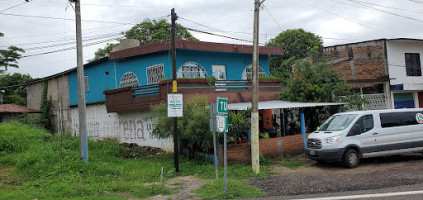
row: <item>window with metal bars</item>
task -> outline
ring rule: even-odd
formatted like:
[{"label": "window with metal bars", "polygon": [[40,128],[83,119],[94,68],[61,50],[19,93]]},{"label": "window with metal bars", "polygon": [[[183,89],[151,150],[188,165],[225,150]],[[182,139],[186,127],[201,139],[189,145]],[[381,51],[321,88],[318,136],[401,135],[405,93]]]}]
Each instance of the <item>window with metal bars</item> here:
[{"label": "window with metal bars", "polygon": [[[242,73],[241,80],[251,80],[252,78],[252,64],[249,64],[249,65],[245,67]],[[264,76],[266,76],[266,72],[265,72],[264,68],[259,65],[258,68],[258,75],[259,77]]]},{"label": "window with metal bars", "polygon": [[126,72],[122,77],[120,81],[120,88],[129,87],[138,87],[139,85],[139,81],[136,75],[132,72]]},{"label": "window with metal bars", "polygon": [[164,65],[162,64],[158,64],[156,65],[152,65],[154,66],[147,67],[147,84],[154,84],[159,83],[160,80],[164,78]]},{"label": "window with metal bars", "polygon": [[177,72],[177,77],[180,78],[204,78],[208,75],[207,74],[204,68],[199,64],[195,62],[190,61],[185,63],[181,66],[179,68]]},{"label": "window with metal bars", "polygon": [[86,92],[90,91],[89,90],[89,85],[88,76],[84,76],[85,91]]},{"label": "window with metal bars", "polygon": [[418,53],[405,53],[406,71],[406,75],[409,76],[420,76],[422,75],[421,70],[420,58],[420,54]]}]

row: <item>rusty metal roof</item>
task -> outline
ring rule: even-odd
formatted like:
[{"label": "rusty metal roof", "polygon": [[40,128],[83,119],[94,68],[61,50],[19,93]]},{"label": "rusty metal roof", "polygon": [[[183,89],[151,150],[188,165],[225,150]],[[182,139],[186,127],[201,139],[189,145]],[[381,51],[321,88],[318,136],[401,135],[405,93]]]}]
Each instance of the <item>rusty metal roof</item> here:
[{"label": "rusty metal roof", "polygon": [[22,106],[11,104],[0,104],[0,113],[41,113],[41,111],[34,109]]},{"label": "rusty metal roof", "polygon": [[[176,49],[183,49],[205,51],[230,52],[235,53],[247,53],[251,54],[253,51],[253,46],[251,45],[234,44],[218,43],[198,41],[182,40],[176,40],[175,43]],[[144,45],[113,52],[111,52],[109,56],[109,60],[113,60],[135,56],[142,55],[163,51],[167,51],[171,49],[171,45],[170,40],[165,40],[165,41],[149,44]],[[259,48],[259,54],[268,55],[284,55],[282,48],[279,47],[261,46]]]}]

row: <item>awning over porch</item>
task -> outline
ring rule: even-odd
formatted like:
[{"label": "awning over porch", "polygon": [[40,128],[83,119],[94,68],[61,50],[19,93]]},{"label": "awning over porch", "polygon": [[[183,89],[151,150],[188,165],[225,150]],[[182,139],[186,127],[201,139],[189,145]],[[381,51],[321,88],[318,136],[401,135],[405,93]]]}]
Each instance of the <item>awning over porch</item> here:
[{"label": "awning over porch", "polygon": [[[336,103],[330,102],[332,103],[326,102],[313,103],[305,102],[291,102],[278,100],[275,100],[271,101],[263,101],[258,103],[258,108],[259,110],[266,109],[275,109],[296,108],[314,107],[323,106],[330,106],[339,105],[343,105],[346,103]],[[246,102],[242,103],[234,103],[228,104],[228,110],[245,110],[249,108],[251,108],[251,102]]]}]

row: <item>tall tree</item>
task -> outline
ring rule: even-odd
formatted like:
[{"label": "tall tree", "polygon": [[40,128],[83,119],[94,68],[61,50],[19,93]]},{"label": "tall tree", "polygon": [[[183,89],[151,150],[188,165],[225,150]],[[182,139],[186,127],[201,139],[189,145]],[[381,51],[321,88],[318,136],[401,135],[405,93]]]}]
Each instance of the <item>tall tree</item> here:
[{"label": "tall tree", "polygon": [[271,46],[281,47],[284,52],[284,56],[274,58],[270,59],[270,69],[272,74],[284,80],[288,79],[291,72],[291,66],[295,60],[302,59],[310,55],[317,53],[323,46],[323,42],[321,37],[313,33],[305,31],[302,29],[293,29],[282,32],[277,36],[269,41],[266,45]]},{"label": "tall tree", "polygon": [[[32,80],[31,76],[27,74],[25,74],[15,73],[11,75],[9,74],[1,75],[0,78],[0,89],[5,90],[4,98],[3,99],[5,104],[14,104],[26,106],[27,103],[26,98],[27,94],[25,85],[22,85],[27,81]],[[9,87],[12,86],[14,87]]]},{"label": "tall tree", "polygon": [[[336,72],[332,67],[323,60],[321,59],[312,62],[305,60],[298,60],[294,62],[292,76],[286,80],[286,86],[281,91],[280,98],[285,101],[304,102],[344,102],[349,104],[344,105],[346,109],[361,109],[361,105],[368,102],[365,100],[361,99],[359,95],[350,93],[350,85],[347,84],[346,80],[342,79],[340,73]],[[326,107],[308,108],[304,109],[304,114],[305,113],[308,131],[314,131],[319,124],[320,124],[331,115],[335,113],[338,108],[332,106],[330,107]],[[296,124],[290,125],[289,129],[295,129]]]},{"label": "tall tree", "polygon": [[[19,48],[15,46],[11,46],[6,49],[0,49],[0,66],[5,67],[5,70],[6,72],[8,67],[13,67],[18,68],[18,59],[22,58],[20,52],[26,52],[21,48]],[[5,34],[1,33],[0,32],[0,37],[1,37]],[[3,70],[0,71],[1,72],[3,72]]]},{"label": "tall tree", "polygon": [[[164,19],[157,21],[148,19],[134,26],[130,29],[124,33],[126,39],[135,39],[139,40],[141,45],[146,44],[157,42],[170,39],[171,35],[170,29],[171,25]],[[176,38],[179,39],[190,40],[199,40],[194,37],[184,28],[181,25],[177,24],[176,33]],[[117,44],[107,44],[107,46],[103,48],[98,49],[95,53],[95,58],[91,61],[99,59],[103,57],[108,56],[114,46],[117,46]]]}]

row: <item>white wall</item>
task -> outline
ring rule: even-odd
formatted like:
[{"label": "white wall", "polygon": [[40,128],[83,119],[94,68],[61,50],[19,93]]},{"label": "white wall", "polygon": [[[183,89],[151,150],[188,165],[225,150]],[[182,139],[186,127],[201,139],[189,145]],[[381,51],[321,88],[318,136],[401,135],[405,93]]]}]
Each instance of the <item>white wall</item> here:
[{"label": "white wall", "polygon": [[405,59],[405,53],[419,53],[421,61],[423,60],[423,41],[409,40],[387,40],[387,51],[388,65],[390,81],[390,85],[403,84],[404,86],[404,90],[423,90],[423,76],[406,76]]},{"label": "white wall", "polygon": [[[87,120],[88,136],[93,139],[114,138],[118,139],[120,142],[135,143],[141,146],[149,146],[158,147],[170,152],[173,151],[173,144],[172,139],[160,140],[152,135],[152,131],[156,123],[151,119],[151,115],[148,111],[123,113],[119,114],[115,113],[107,113],[105,104],[99,104],[95,105],[87,105]],[[71,133],[76,136],[78,132],[78,111],[76,107],[71,109],[72,127]]]}]

